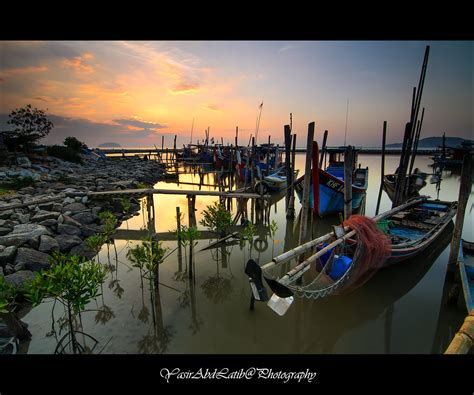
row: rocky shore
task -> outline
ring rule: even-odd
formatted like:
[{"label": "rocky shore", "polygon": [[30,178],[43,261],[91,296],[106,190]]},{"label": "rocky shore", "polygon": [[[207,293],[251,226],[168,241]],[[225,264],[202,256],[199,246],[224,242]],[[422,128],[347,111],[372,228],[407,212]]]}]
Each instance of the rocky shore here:
[{"label": "rocky shore", "polygon": [[54,250],[92,258],[94,254],[85,243],[85,238],[102,231],[102,225],[98,215],[101,211],[111,211],[118,219],[118,225],[125,219],[135,214],[140,208],[139,202],[133,198],[130,199],[130,209],[125,215],[120,197],[106,200],[92,200],[87,196],[87,192],[137,188],[142,183],[151,185],[164,177],[165,171],[159,163],[151,161],[145,161],[137,157],[99,160],[84,156],[84,164],[75,164],[51,157],[43,157],[32,162],[25,158],[17,159],[18,166],[0,167],[0,183],[7,183],[16,177],[31,177],[35,182],[31,185],[20,189],[14,193],[0,196],[0,275],[21,292],[24,283],[34,276],[34,272],[49,267],[49,256]]}]

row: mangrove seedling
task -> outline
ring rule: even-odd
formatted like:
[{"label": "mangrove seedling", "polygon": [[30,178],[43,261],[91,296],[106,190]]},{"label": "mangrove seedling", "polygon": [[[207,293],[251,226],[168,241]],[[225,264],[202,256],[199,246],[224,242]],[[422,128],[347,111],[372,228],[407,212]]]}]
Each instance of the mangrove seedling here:
[{"label": "mangrove seedling", "polygon": [[107,237],[107,241],[109,241],[111,236],[115,231],[115,229],[117,225],[117,217],[116,217],[109,211],[103,211],[98,215],[104,226],[104,232],[103,232],[106,236]]},{"label": "mangrove seedling", "polygon": [[144,272],[144,277],[153,280],[155,287],[158,288],[159,282],[159,266],[163,261],[164,256],[168,248],[163,248],[161,242],[153,239],[151,236],[149,236],[143,240],[142,244],[129,249],[127,253],[127,258],[132,262],[132,266],[139,268],[140,270]]},{"label": "mangrove seedling", "polygon": [[[68,331],[59,341],[55,353],[59,350],[65,351],[67,346],[70,344],[74,353],[82,353],[85,348],[76,340],[76,333],[85,334],[74,327],[74,322],[76,318],[85,308],[87,304],[99,295],[99,289],[105,280],[106,273],[103,267],[99,264],[91,261],[87,261],[86,258],[73,255],[68,255],[55,251],[50,258],[51,267],[36,274],[35,278],[27,285],[25,294],[28,300],[35,306],[41,303],[43,299],[50,297],[59,302],[65,307],[67,313]],[[63,346],[63,342],[66,338],[70,339]],[[91,338],[97,343],[91,336],[87,335]]]},{"label": "mangrove seedling", "polygon": [[211,205],[206,206],[206,208],[202,213],[202,218],[200,224],[206,227],[211,231],[214,231],[220,234],[221,237],[224,237],[228,231],[232,223],[232,216],[230,212],[226,209],[224,205],[216,201]]},{"label": "mangrove seedling", "polygon": [[252,224],[254,223],[249,222],[247,226],[246,226],[241,234],[241,243],[244,247],[247,241],[248,241],[250,245],[250,256],[251,258],[254,237],[256,234],[256,227]]}]

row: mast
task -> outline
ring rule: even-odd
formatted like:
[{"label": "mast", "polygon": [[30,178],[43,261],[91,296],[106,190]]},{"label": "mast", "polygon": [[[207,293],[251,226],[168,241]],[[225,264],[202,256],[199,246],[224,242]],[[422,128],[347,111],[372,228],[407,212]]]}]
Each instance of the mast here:
[{"label": "mast", "polygon": [[349,99],[347,99],[346,117],[345,131],[344,146],[346,146],[347,131],[348,119],[348,113],[349,103]]}]

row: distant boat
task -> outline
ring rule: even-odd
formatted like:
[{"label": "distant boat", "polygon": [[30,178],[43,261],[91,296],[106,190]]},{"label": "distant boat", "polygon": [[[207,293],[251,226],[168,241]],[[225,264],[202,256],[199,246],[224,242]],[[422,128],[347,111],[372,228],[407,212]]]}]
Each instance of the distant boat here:
[{"label": "distant boat", "polygon": [[474,309],[474,250],[473,252],[474,243],[463,241],[461,243],[458,258],[458,265],[463,291],[466,306],[468,313]]},{"label": "distant boat", "polygon": [[[329,154],[329,164],[325,170],[319,168],[319,209],[315,211],[322,217],[330,214],[344,211],[344,159],[341,160],[341,154],[345,153],[346,148],[338,148],[336,149],[325,149]],[[355,156],[353,173],[352,194],[352,207],[353,211],[358,211],[365,197],[368,185],[368,168],[354,168],[357,161],[357,155],[355,150],[354,153]],[[304,185],[304,175],[295,182],[295,190],[300,201],[302,201]],[[309,208],[314,209],[314,196],[313,179],[310,183]]]}]

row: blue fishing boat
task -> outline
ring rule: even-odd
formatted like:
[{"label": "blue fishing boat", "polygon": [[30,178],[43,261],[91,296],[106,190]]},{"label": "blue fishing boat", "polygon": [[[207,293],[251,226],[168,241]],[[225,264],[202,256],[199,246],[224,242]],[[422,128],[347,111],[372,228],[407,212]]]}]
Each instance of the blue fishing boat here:
[{"label": "blue fishing boat", "polygon": [[[309,207],[315,211],[321,217],[330,214],[344,211],[344,160],[340,158],[345,152],[346,148],[338,148],[336,149],[325,149],[329,156],[329,163],[325,170],[318,168],[319,176],[319,206],[314,210],[314,193],[315,189],[313,186],[314,173],[315,169],[313,167],[313,175],[310,186]],[[367,191],[368,183],[368,168],[354,168],[357,161],[357,155],[355,150],[354,153],[353,177],[352,190],[352,208],[354,212],[359,209]],[[295,182],[295,190],[300,200],[302,200],[304,185],[304,175]]]},{"label": "blue fishing boat", "polygon": [[467,242],[463,240],[460,247],[458,258],[458,265],[463,291],[466,306],[468,313],[474,309],[474,258],[473,243]]}]

